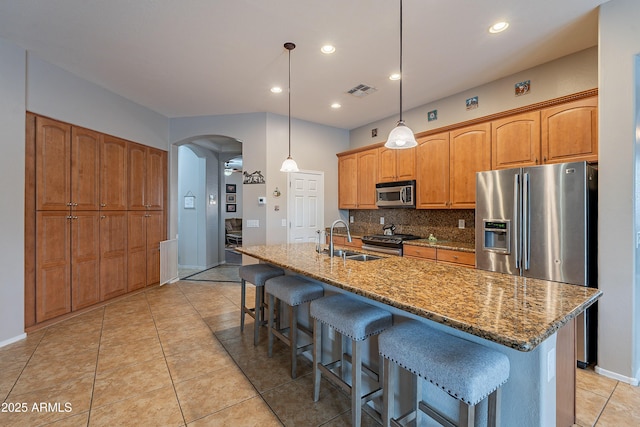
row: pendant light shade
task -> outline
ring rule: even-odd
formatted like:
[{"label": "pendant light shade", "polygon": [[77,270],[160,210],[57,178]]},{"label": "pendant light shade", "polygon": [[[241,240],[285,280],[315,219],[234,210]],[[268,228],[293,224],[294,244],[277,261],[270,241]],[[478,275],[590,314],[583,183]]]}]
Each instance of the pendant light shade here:
[{"label": "pendant light shade", "polygon": [[407,127],[402,118],[402,87],[403,77],[402,69],[403,45],[402,40],[403,28],[402,21],[403,23],[402,0],[400,0],[400,116],[396,126],[389,134],[387,142],[385,144],[385,148],[396,149],[402,149],[411,148],[418,145],[412,130],[408,127]]},{"label": "pendant light shade", "polygon": [[289,52],[289,72],[288,95],[288,102],[289,106],[288,117],[288,156],[283,163],[280,170],[282,172],[298,172],[299,170],[298,166],[291,156],[291,50],[295,49],[295,44],[291,42],[288,42],[283,45]]}]

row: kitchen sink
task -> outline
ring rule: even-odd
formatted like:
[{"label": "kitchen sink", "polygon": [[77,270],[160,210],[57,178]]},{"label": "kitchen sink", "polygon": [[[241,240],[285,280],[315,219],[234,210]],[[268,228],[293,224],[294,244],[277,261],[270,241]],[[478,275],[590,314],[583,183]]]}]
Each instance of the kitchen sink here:
[{"label": "kitchen sink", "polygon": [[346,256],[346,259],[350,260],[359,261],[371,261],[381,259],[382,257],[374,255],[366,254],[355,254],[357,255]]},{"label": "kitchen sink", "polygon": [[[342,257],[344,256],[349,257],[357,255],[361,255],[360,253],[352,251],[346,250],[341,250],[337,249],[333,251],[333,255],[336,257]],[[325,248],[322,252],[328,255],[329,255],[329,250]]]}]

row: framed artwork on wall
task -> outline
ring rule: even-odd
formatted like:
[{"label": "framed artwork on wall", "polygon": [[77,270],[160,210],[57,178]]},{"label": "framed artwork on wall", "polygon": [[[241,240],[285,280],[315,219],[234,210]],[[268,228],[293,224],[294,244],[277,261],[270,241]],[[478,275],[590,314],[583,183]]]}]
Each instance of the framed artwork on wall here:
[{"label": "framed artwork on wall", "polygon": [[226,194],[226,203],[236,203],[236,194]]},{"label": "framed artwork on wall", "polygon": [[236,204],[226,204],[226,212],[236,212]]},{"label": "framed artwork on wall", "polygon": [[236,193],[236,184],[226,184],[226,192],[229,193]]}]

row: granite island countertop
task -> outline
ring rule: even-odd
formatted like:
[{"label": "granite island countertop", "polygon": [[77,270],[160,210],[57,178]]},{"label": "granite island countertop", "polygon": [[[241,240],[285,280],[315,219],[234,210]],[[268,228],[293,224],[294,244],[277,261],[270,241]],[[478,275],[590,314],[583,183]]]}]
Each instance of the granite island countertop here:
[{"label": "granite island countertop", "polygon": [[388,255],[381,259],[367,262],[349,260],[316,253],[314,243],[289,244],[237,247],[237,251],[263,261],[427,319],[521,351],[530,351],[595,302],[603,293],[598,289],[533,279]]}]

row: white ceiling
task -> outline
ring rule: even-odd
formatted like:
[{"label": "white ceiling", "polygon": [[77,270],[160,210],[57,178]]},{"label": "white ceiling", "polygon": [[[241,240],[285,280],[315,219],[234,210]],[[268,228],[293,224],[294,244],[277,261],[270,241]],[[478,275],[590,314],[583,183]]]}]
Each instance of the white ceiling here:
[{"label": "white ceiling", "polygon": [[[348,130],[399,113],[398,84],[387,79],[390,73],[399,71],[399,0],[0,0],[0,37],[20,45],[41,58],[168,117],[265,112],[287,115],[288,58],[283,43],[290,40],[298,46],[292,53],[292,116]],[[404,0],[404,110],[416,107],[597,44],[597,7],[607,0]],[[360,83],[377,87],[377,92],[359,99],[345,93]],[[488,34],[488,26],[499,20],[509,20],[510,29],[499,35]],[[337,51],[332,55],[323,55],[319,49],[325,43],[335,44]],[[285,87],[285,92],[274,96],[268,89],[275,84]],[[331,110],[331,102],[341,102],[341,110]]]}]

